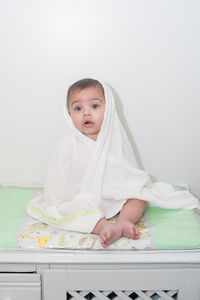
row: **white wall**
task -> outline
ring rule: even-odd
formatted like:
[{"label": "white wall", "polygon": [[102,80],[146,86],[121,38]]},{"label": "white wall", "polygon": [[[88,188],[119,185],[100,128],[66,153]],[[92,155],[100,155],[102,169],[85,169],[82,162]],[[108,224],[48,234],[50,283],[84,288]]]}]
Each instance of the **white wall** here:
[{"label": "white wall", "polygon": [[200,76],[200,20],[199,16],[200,4],[199,0],[162,0],[54,0],[0,0],[0,168],[0,182],[41,185],[43,183],[47,162],[57,142],[64,134],[66,125],[63,115],[63,106],[68,85],[81,78],[92,77],[106,81],[113,87],[120,101],[118,106],[123,108],[123,112],[139,158],[144,168],[157,179],[173,183],[188,183],[195,194],[200,196],[199,170],[200,166],[200,128],[199,124],[200,96],[199,82]]}]

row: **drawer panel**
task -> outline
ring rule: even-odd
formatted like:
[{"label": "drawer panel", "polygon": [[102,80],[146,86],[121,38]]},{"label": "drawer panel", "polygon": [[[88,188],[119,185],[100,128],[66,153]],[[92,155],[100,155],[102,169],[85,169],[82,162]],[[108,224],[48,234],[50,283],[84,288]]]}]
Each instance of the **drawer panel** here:
[{"label": "drawer panel", "polygon": [[41,283],[40,276],[39,274],[21,273],[0,273],[0,300],[8,300],[6,299],[13,300],[41,300]]}]

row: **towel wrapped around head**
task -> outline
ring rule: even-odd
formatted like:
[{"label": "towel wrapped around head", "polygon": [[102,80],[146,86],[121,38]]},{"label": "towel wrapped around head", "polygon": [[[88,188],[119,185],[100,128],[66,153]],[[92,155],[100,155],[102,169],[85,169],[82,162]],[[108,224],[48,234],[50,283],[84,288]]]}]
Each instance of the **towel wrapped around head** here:
[{"label": "towel wrapped around head", "polygon": [[187,191],[175,191],[173,187],[169,184],[160,182],[152,183],[148,175],[145,171],[139,169],[130,143],[118,117],[116,110],[112,92],[106,84],[101,82],[104,89],[104,93],[106,104],[106,108],[102,125],[100,132],[96,141],[86,136],[76,129],[65,105],[65,114],[68,125],[66,134],[59,144],[50,162],[47,173],[43,194],[31,200],[27,207],[27,211],[29,215],[46,223],[60,229],[84,232],[91,232],[99,220],[103,217],[107,219],[117,214],[129,198],[135,198],[148,201],[152,205],[167,208],[182,208],[187,209],[200,208],[199,200]]}]

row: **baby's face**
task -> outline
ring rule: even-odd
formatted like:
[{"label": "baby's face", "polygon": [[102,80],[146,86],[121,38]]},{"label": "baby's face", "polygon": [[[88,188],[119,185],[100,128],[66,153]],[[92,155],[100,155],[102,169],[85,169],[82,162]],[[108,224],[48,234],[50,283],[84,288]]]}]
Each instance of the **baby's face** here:
[{"label": "baby's face", "polygon": [[85,135],[96,141],[98,134],[99,134],[104,117],[105,107],[105,98],[102,89],[99,87],[89,87],[91,88],[86,88],[80,91],[75,91],[70,94],[68,101],[68,105],[69,113],[72,119],[74,126],[81,132]]}]

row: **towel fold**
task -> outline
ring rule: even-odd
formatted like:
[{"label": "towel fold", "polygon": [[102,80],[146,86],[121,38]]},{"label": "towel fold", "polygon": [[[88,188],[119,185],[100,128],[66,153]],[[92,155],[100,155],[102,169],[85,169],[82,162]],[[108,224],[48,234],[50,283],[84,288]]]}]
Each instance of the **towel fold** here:
[{"label": "towel fold", "polygon": [[115,107],[113,95],[110,89],[105,83],[101,83],[104,89],[104,93],[106,102],[106,109],[103,123],[96,142],[84,135],[75,128],[65,105],[65,114],[68,125],[67,132],[63,139],[60,142],[50,162],[47,173],[44,189],[44,194],[31,200],[27,207],[27,211],[29,215],[55,227],[62,229],[83,232],[91,232],[99,220],[104,217],[107,219],[117,214],[129,198],[135,198],[148,201],[152,205],[167,208],[182,208],[187,209],[200,208],[200,201],[187,191],[175,191],[173,187],[169,184],[160,182],[152,183],[148,175],[145,171],[139,169],[130,143],[118,117]]}]

